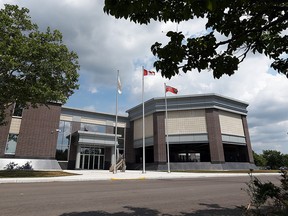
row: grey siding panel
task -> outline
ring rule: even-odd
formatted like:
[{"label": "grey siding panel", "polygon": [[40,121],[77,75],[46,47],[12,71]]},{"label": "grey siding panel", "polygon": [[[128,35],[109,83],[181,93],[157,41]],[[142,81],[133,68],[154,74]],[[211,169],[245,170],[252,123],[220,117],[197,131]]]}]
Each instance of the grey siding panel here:
[{"label": "grey siding panel", "polygon": [[170,144],[177,144],[194,143],[208,143],[208,135],[206,134],[192,134],[188,135],[170,135],[168,136],[168,140]]}]

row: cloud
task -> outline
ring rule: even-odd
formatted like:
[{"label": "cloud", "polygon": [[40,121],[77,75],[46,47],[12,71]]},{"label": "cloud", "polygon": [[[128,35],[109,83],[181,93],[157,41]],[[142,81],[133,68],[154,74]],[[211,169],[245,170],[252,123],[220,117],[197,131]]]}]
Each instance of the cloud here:
[{"label": "cloud", "polygon": [[[55,0],[43,1],[34,0],[24,1],[4,0],[4,3],[16,3],[29,9],[33,21],[38,24],[41,30],[45,30],[49,26],[53,29],[59,29],[63,34],[63,42],[78,54],[80,65],[80,91],[70,98],[72,106],[80,106],[84,109],[101,111],[114,110],[115,102],[115,90],[117,70],[119,69],[123,88],[123,94],[119,99],[121,113],[130,108],[142,102],[142,66],[149,70],[154,70],[153,63],[155,59],[150,50],[151,45],[155,42],[167,43],[166,32],[177,29],[188,36],[206,34],[205,19],[197,19],[181,23],[178,26],[174,23],[169,22],[165,23],[152,22],[148,25],[138,25],[125,20],[118,20],[103,13],[103,1],[87,0],[65,0],[59,1]],[[173,77],[171,80],[165,79],[158,73],[154,76],[145,77],[145,90],[144,101],[154,97],[164,97],[164,82],[179,89],[178,96],[191,94],[216,93],[244,101],[249,103],[248,112],[248,121],[253,149],[260,151],[264,149],[278,149],[288,154],[288,137],[287,133],[288,129],[288,81],[286,77],[270,69],[271,60],[264,56],[249,54],[236,73],[230,77],[225,75],[219,80],[213,78],[213,74],[207,70],[200,73],[196,70]],[[224,37],[217,35],[219,39]]]},{"label": "cloud", "polygon": [[93,111],[97,111],[96,107],[92,105],[88,106],[83,107],[84,110]]},{"label": "cloud", "polygon": [[93,94],[97,93],[99,91],[94,87],[90,87],[89,89],[89,93],[90,92]]}]

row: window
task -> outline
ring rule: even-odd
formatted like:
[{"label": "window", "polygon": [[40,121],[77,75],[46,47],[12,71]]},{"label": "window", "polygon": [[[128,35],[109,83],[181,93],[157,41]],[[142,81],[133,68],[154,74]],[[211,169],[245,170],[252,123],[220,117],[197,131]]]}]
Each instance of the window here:
[{"label": "window", "polygon": [[22,117],[23,107],[18,104],[15,104],[13,112],[13,116]]},{"label": "window", "polygon": [[16,150],[18,135],[19,134],[9,134],[8,137],[7,143],[6,145],[5,154],[12,154],[14,155]]},{"label": "window", "polygon": [[81,127],[80,130],[85,131],[93,132],[106,133],[106,126],[104,125],[98,125],[85,123],[81,123]]},{"label": "window", "polygon": [[[123,128],[117,127],[117,134],[121,135],[121,137],[118,137],[118,144],[119,144],[118,148],[120,149],[124,149],[124,145],[125,133],[125,128]],[[115,126],[114,128],[114,135],[115,133]]]},{"label": "window", "polygon": [[68,159],[68,154],[70,142],[71,128],[71,123],[69,122],[64,121],[60,121],[59,125],[58,136],[56,154],[56,159],[60,161],[67,161]]}]

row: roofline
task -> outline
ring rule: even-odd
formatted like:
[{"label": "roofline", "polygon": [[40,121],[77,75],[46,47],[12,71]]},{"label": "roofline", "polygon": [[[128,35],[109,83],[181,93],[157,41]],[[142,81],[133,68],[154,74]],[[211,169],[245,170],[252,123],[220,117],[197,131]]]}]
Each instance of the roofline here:
[{"label": "roofline", "polygon": [[[94,114],[97,114],[111,116],[115,116],[117,115],[115,114],[114,114],[102,112],[87,110],[78,108],[74,108],[65,106],[62,106],[63,109],[72,110],[86,112]],[[129,116],[127,115],[119,115],[119,114],[116,116],[121,117],[126,118]]]},{"label": "roofline", "polygon": [[[180,98],[188,98],[197,97],[210,96],[214,96],[221,97],[221,98],[230,100],[236,102],[244,104],[247,106],[249,105],[249,103],[236,99],[235,99],[231,97],[224,96],[220,94],[214,93],[208,93],[206,94],[196,94],[173,96],[168,96],[167,98],[171,99]],[[144,102],[144,104],[152,102],[152,101],[161,100],[165,99],[165,97],[154,97]],[[126,109],[126,113],[129,113],[130,111],[139,107],[142,106],[142,103],[141,103],[127,110]]]}]

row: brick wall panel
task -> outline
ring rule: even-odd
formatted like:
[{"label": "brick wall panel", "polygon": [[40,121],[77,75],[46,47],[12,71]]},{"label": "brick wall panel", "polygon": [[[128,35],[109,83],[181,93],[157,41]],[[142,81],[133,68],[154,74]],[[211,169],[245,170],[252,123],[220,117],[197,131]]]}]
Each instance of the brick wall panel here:
[{"label": "brick wall panel", "polygon": [[18,140],[15,157],[30,158],[42,158],[44,159],[55,158],[57,139],[58,134],[55,130],[59,127],[59,123],[61,108],[61,104],[50,104],[49,108],[45,106],[41,106],[37,108],[33,108],[25,109],[23,112]]},{"label": "brick wall panel", "polygon": [[154,133],[154,162],[167,162],[166,151],[166,146],[165,137],[166,139],[165,132],[165,113],[163,112],[161,113],[154,113],[153,117]]},{"label": "brick wall panel", "polygon": [[250,138],[250,136],[248,126],[247,120],[246,116],[242,116],[243,127],[244,129],[246,143],[247,147],[247,151],[249,159],[250,164],[251,163],[254,163],[254,161],[252,149]]},{"label": "brick wall panel", "polygon": [[225,162],[223,145],[222,142],[221,130],[220,125],[219,114],[218,110],[214,109],[206,109],[206,117],[208,136],[209,143],[211,162],[214,163],[221,163]]},{"label": "brick wall panel", "polygon": [[130,122],[130,128],[126,128],[126,134],[125,151],[125,158],[127,163],[135,163],[135,151],[133,143],[134,138],[133,137],[134,122]]}]

